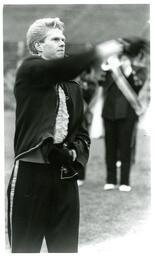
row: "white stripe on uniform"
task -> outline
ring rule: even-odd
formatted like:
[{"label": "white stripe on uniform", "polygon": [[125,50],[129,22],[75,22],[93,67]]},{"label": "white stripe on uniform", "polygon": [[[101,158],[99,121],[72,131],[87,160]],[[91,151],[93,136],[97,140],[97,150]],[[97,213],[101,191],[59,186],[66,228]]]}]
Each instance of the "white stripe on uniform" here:
[{"label": "white stripe on uniform", "polygon": [[16,184],[18,171],[19,167],[19,161],[18,159],[15,163],[13,172],[13,176],[11,184],[10,199],[10,214],[9,218],[10,216],[10,220],[11,236],[11,246],[12,244],[12,219],[13,203],[15,191],[15,188]]}]

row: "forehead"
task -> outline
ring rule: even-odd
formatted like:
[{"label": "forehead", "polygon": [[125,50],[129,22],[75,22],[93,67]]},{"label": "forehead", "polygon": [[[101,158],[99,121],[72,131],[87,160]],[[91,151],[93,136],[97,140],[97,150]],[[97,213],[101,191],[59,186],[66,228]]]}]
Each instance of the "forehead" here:
[{"label": "forehead", "polygon": [[53,29],[49,29],[46,35],[46,38],[51,39],[56,37],[57,38],[64,38],[65,40],[65,37],[62,30],[61,30],[57,28],[51,28]]}]

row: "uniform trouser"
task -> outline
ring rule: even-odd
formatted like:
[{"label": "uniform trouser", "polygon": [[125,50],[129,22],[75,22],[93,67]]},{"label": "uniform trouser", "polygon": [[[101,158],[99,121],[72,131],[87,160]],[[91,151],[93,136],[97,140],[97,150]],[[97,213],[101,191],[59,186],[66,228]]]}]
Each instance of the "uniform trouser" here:
[{"label": "uniform trouser", "polygon": [[104,119],[105,135],[105,144],[107,171],[107,183],[117,184],[117,176],[116,163],[118,159],[118,157],[121,162],[121,167],[120,184],[122,184],[129,185],[130,181],[130,169],[131,165],[132,145],[133,137],[135,133],[134,131],[136,122],[135,119],[131,119],[125,118],[127,119],[122,119],[111,121],[113,120]]},{"label": "uniform trouser", "polygon": [[52,168],[52,166],[47,164],[41,164],[19,161],[17,161],[12,174],[8,188],[8,231],[11,248],[13,253],[35,253],[40,252],[44,236],[46,241],[48,252],[59,252],[57,253],[77,252],[78,242],[79,214],[79,197],[77,183],[75,179],[60,180],[60,171],[56,168]]}]

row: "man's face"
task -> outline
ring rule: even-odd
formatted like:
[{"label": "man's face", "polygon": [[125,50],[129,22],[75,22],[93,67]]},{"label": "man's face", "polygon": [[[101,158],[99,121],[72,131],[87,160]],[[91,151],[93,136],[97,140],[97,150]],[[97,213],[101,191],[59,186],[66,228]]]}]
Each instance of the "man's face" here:
[{"label": "man's face", "polygon": [[40,44],[41,50],[41,56],[46,59],[51,59],[60,58],[64,57],[65,51],[65,37],[60,29],[56,28],[49,30],[45,39],[43,43],[42,41]]}]

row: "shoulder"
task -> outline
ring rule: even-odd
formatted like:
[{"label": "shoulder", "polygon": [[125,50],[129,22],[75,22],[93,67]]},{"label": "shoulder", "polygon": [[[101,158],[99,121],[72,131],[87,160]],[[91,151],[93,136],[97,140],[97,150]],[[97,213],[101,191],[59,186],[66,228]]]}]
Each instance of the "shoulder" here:
[{"label": "shoulder", "polygon": [[29,73],[32,73],[33,71],[38,69],[39,70],[40,70],[39,67],[41,68],[42,67],[42,63],[44,60],[38,56],[30,56],[28,57],[27,57],[23,60],[21,65],[19,66],[17,71],[17,75],[22,74],[24,75],[25,73],[25,75]]},{"label": "shoulder", "polygon": [[147,68],[144,66],[134,66],[133,64],[133,70],[137,73],[142,73],[147,72]]},{"label": "shoulder", "polygon": [[32,64],[37,62],[35,61],[39,61],[41,58],[37,56],[29,56],[25,58],[24,58],[21,64],[18,69],[21,69],[27,67],[31,65],[34,65]]},{"label": "shoulder", "polygon": [[28,56],[23,59],[22,64],[22,65],[30,63],[34,61],[37,61],[42,59],[38,56],[36,55],[32,56]]},{"label": "shoulder", "polygon": [[146,67],[134,67],[133,69],[135,73],[140,79],[145,80],[147,76],[147,73],[148,71]]},{"label": "shoulder", "polygon": [[23,66],[27,66],[27,67],[35,65],[40,63],[45,62],[41,57],[37,56],[33,55],[35,56],[30,56],[24,59],[22,64]]}]

